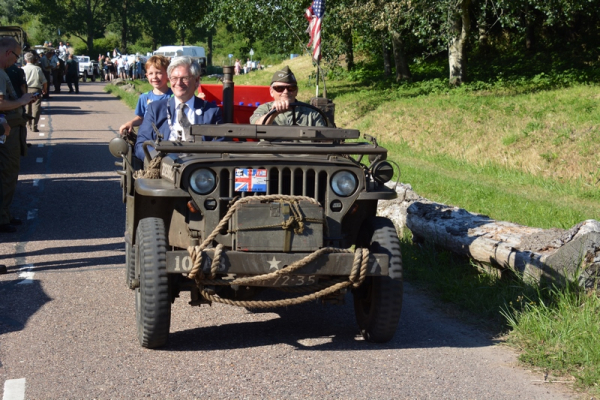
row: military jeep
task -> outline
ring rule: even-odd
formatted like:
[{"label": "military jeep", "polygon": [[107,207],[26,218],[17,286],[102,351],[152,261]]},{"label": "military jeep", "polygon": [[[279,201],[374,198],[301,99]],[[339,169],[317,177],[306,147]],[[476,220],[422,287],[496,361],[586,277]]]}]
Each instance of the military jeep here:
[{"label": "military jeep", "polygon": [[[153,348],[163,346],[167,341],[170,327],[171,305],[183,291],[190,291],[191,306],[220,302],[250,309],[291,305],[306,301],[342,304],[348,291],[352,293],[359,330],[368,342],[388,342],[395,333],[401,313],[403,287],[400,246],[396,229],[390,220],[376,216],[378,200],[396,198],[396,192],[385,185],[394,176],[394,168],[386,158],[387,152],[373,137],[361,142],[358,130],[324,127],[228,124],[218,125],[194,125],[191,132],[195,142],[156,141],[144,143],[146,168],[135,178],[131,146],[119,137],[110,143],[111,154],[122,158],[120,174],[126,208],[126,285],[135,292],[138,338],[142,347]],[[225,141],[201,141],[200,136],[224,137]],[[273,290],[280,292],[272,299]]]}]

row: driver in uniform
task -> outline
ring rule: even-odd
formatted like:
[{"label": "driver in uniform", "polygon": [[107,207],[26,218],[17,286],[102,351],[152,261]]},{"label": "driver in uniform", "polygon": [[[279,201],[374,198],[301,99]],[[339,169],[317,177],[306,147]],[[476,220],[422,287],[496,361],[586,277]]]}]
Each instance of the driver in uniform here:
[{"label": "driver in uniform", "polygon": [[[296,98],[298,91],[298,87],[296,79],[289,67],[285,66],[282,70],[276,71],[273,76],[270,86],[270,95],[273,97],[274,101],[263,104],[258,107],[250,118],[250,123],[258,125],[266,124],[285,125],[293,125],[293,117],[292,112],[295,111],[296,121],[296,125],[307,126],[325,126],[326,124],[323,118],[319,113],[308,107],[300,106],[291,107],[288,105],[295,102],[305,104],[297,101]],[[267,118],[266,122],[264,122],[266,116],[272,109],[277,111]]]}]

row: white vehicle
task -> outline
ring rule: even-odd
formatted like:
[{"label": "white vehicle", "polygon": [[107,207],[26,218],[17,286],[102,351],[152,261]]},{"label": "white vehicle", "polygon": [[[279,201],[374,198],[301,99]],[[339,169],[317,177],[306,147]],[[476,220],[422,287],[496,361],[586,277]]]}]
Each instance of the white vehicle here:
[{"label": "white vehicle", "polygon": [[206,72],[206,56],[204,47],[194,46],[163,46],[153,52],[153,55],[162,55],[170,58],[182,56],[188,56],[198,61],[201,67],[203,76]]},{"label": "white vehicle", "polygon": [[94,61],[91,61],[89,56],[85,56],[81,55],[82,56],[73,56],[78,61],[79,65],[79,75],[83,82],[87,82],[88,76],[93,81],[100,77],[100,73],[98,63]]}]

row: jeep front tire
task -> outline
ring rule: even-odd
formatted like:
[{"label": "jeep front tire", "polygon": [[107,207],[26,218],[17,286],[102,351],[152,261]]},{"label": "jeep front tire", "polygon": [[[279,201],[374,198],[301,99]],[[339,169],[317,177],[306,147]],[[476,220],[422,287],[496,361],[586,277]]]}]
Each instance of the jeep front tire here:
[{"label": "jeep front tire", "polygon": [[358,246],[368,247],[371,253],[381,253],[389,255],[389,276],[375,276],[367,277],[360,287],[353,291],[355,315],[361,333],[365,340],[377,343],[385,343],[392,339],[397,329],[401,313],[403,292],[402,265],[400,243],[395,227],[389,219],[380,217],[373,217],[366,221],[361,228],[363,235],[359,240]]},{"label": "jeep front tire", "polygon": [[166,257],[166,239],[164,221],[159,218],[145,218],[140,221],[136,232],[135,270],[139,280],[139,287],[135,289],[136,297],[136,318],[139,342],[142,347],[149,348],[154,348],[162,346],[167,342],[170,327],[171,307],[170,282],[167,272]]}]

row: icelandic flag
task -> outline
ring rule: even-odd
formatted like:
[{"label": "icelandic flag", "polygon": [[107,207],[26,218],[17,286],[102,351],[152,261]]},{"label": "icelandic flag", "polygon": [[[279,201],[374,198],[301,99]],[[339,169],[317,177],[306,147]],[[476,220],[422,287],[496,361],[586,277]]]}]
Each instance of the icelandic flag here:
[{"label": "icelandic flag", "polygon": [[235,192],[267,192],[267,169],[241,169],[235,168]]}]

